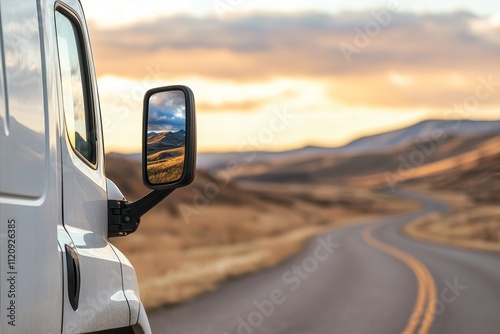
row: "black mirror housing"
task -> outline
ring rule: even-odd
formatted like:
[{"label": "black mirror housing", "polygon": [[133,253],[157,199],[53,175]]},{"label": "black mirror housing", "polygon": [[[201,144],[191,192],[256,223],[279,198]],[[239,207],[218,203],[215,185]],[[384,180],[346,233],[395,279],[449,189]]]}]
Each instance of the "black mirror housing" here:
[{"label": "black mirror housing", "polygon": [[188,185],[194,180],[196,165],[196,124],[194,95],[191,89],[185,86],[176,85],[156,88],[150,90],[145,94],[143,112],[143,149],[142,158],[143,180],[146,187],[155,190],[172,190]]},{"label": "black mirror housing", "polygon": [[186,86],[168,86],[149,90],[145,95],[143,115],[143,179],[145,186],[154,190],[142,198],[133,203],[122,200],[108,200],[108,237],[116,237],[125,236],[135,232],[139,226],[141,217],[168,196],[176,189],[190,184],[194,180],[196,164],[196,134],[195,105],[193,92]]}]

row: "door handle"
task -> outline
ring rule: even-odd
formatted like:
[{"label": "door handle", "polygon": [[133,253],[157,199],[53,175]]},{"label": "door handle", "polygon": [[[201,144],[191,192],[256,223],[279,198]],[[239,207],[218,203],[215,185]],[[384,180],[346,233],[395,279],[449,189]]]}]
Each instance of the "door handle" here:
[{"label": "door handle", "polygon": [[73,310],[77,311],[78,307],[80,290],[81,277],[80,274],[80,265],[77,252],[75,248],[70,245],[66,244],[65,246],[66,252],[67,275],[68,289],[68,297]]}]

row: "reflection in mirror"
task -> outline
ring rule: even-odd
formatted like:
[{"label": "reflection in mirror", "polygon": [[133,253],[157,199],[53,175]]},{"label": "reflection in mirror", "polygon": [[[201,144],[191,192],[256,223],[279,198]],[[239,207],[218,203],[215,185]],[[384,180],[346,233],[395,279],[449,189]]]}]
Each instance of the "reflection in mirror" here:
[{"label": "reflection in mirror", "polygon": [[146,153],[147,155],[147,177],[150,184],[157,185],[171,183],[179,181],[181,179],[184,169],[186,142],[186,97],[183,91],[179,90],[173,90],[152,94],[149,100]]}]

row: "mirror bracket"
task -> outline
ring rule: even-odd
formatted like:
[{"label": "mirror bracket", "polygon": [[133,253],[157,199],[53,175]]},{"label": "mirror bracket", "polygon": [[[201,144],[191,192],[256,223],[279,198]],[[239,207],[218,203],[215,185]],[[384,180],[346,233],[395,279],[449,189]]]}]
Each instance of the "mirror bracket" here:
[{"label": "mirror bracket", "polygon": [[147,212],[172,193],[176,189],[168,189],[166,190],[155,190],[135,202],[122,201],[116,200],[108,200],[108,238],[126,236],[135,232],[139,226],[141,217]]}]

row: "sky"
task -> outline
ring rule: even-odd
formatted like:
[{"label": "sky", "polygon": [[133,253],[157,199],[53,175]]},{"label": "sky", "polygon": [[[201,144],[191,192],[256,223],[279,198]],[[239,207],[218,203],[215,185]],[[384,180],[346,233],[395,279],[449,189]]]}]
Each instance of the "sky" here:
[{"label": "sky", "polygon": [[148,121],[148,132],[177,132],[182,130],[186,130],[186,98],[183,92],[179,90],[173,90],[175,91],[159,92],[154,94],[149,98]]},{"label": "sky", "polygon": [[496,1],[443,1],[369,0],[347,1],[250,0],[181,1],[151,0],[146,2],[109,0],[105,2],[81,0],[88,21],[99,86],[107,152],[141,152],[142,97],[149,88],[175,84],[187,85],[195,92],[197,110],[198,146],[199,151],[284,150],[312,145],[333,147],[343,145],[359,137],[403,127],[427,119],[500,119],[500,77],[498,61],[500,54],[500,3]]}]

